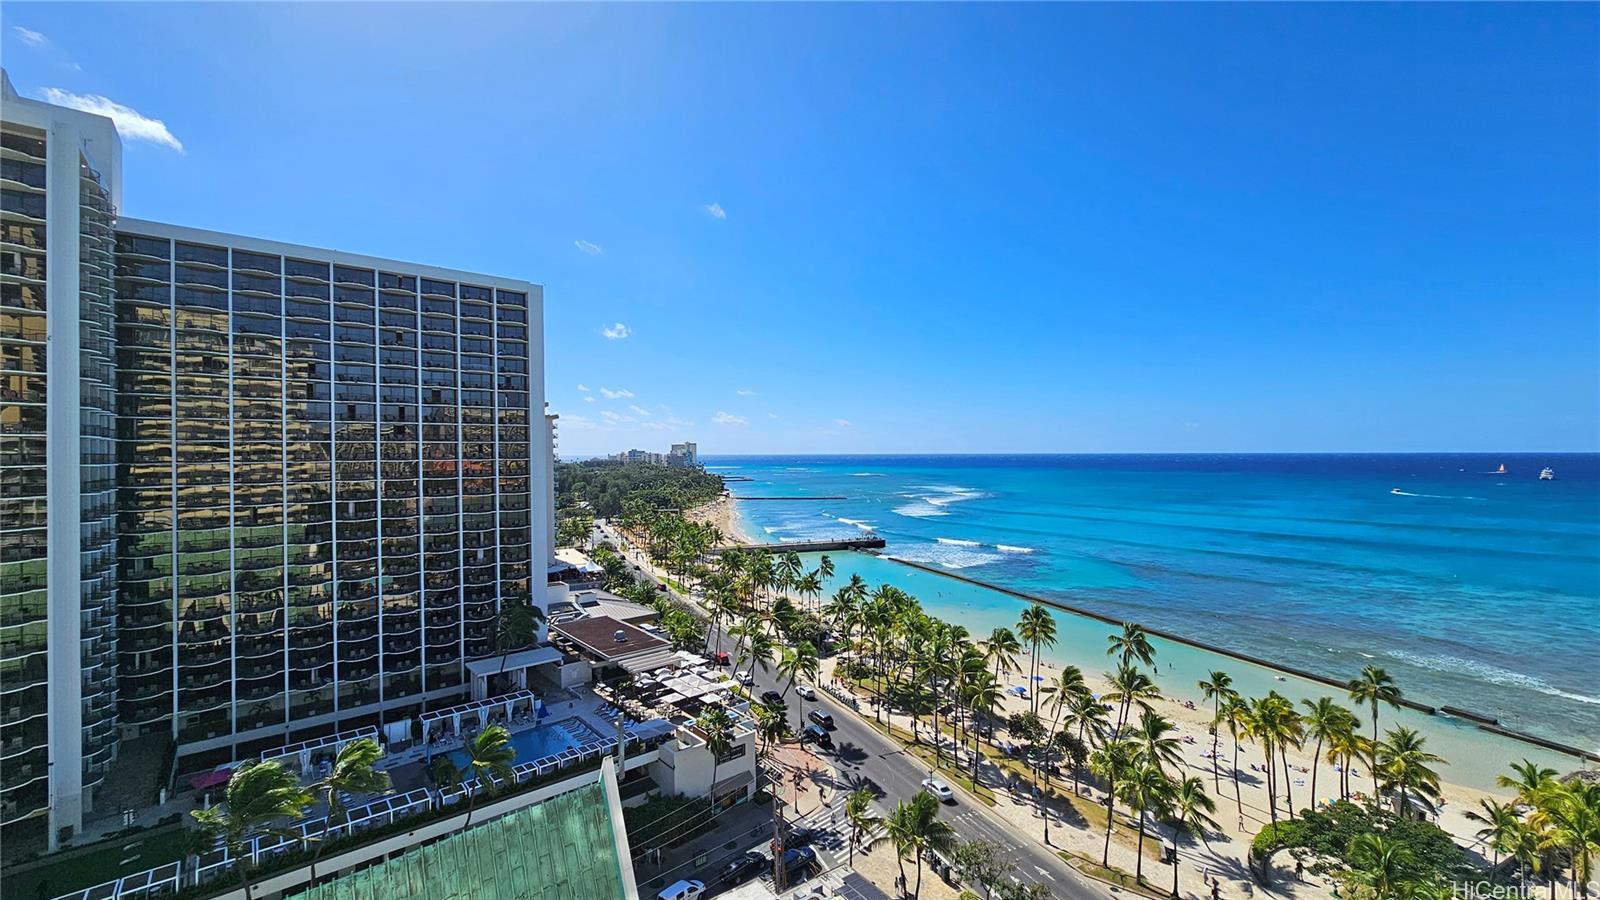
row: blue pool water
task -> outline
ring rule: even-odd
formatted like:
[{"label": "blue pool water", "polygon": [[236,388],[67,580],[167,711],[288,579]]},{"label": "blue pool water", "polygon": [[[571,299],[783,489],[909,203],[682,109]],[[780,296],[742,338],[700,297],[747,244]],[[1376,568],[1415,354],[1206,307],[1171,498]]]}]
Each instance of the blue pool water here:
[{"label": "blue pool water", "polygon": [[[922,563],[1326,675],[1347,679],[1368,662],[1386,667],[1410,697],[1428,704],[1458,706],[1499,717],[1503,724],[1581,747],[1600,747],[1600,575],[1600,454],[1536,454],[917,456],[707,457],[711,471],[753,479],[728,485],[735,496],[844,496],[846,500],[754,501],[738,504],[739,526],[757,540],[780,541],[874,533],[888,540],[887,555]],[[930,612],[961,622],[977,635],[1016,621],[1019,601],[862,554],[835,554],[836,583],[857,571],[872,584],[894,580],[919,597]],[[1104,635],[1086,625],[1064,633],[1057,660],[1104,668]],[[1194,679],[1177,670],[1161,686],[1175,695],[1193,692]],[[1208,655],[1193,664],[1242,670]],[[1544,465],[1556,469],[1555,481],[1537,479]],[[1180,650],[1162,653],[1185,669]],[[1434,718],[1429,731],[1452,727]]]},{"label": "blue pool water", "polygon": [[[561,723],[551,723],[512,734],[511,744],[516,750],[515,764],[531,762],[546,756],[555,755],[579,745]],[[455,765],[464,771],[468,764],[468,756],[464,750],[451,752],[450,757]]]}]

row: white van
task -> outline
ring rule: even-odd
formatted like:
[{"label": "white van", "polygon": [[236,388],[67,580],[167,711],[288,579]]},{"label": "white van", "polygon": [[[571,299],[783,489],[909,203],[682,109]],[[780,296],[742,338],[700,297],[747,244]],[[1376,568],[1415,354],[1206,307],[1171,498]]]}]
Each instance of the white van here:
[{"label": "white van", "polygon": [[696,880],[680,880],[662,890],[658,895],[658,900],[695,900],[705,892],[705,886],[703,882]]}]

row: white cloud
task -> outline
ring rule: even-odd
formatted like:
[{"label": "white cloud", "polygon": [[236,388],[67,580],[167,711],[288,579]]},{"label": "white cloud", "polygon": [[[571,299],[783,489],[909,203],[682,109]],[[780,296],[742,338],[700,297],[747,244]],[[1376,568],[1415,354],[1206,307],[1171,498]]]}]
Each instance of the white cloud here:
[{"label": "white cloud", "polygon": [[560,427],[562,431],[581,430],[599,430],[600,426],[591,419],[580,414],[570,413],[563,413],[560,419]]},{"label": "white cloud", "polygon": [[184,146],[169,130],[163,121],[142,115],[137,111],[100,95],[88,94],[77,94],[48,86],[41,91],[42,98],[54,104],[111,118],[119,134],[125,139],[133,141],[145,141],[166,146],[179,152],[184,152]]},{"label": "white cloud", "polygon": [[680,419],[675,416],[670,416],[665,419],[646,422],[641,423],[641,428],[651,431],[666,431],[691,427],[694,423]]},{"label": "white cloud", "polygon": [[599,255],[603,253],[603,248],[599,245],[589,241],[579,239],[574,241],[575,247],[585,254],[592,255]]},{"label": "white cloud", "polygon": [[600,389],[602,396],[609,400],[624,399],[630,399],[635,397],[634,393],[625,389],[611,390],[602,386]]},{"label": "white cloud", "polygon": [[584,393],[587,393],[591,390],[584,384],[579,383],[576,387],[577,390]]},{"label": "white cloud", "polygon": [[624,339],[630,336],[631,331],[624,323],[618,322],[609,327],[604,327],[601,332],[604,337],[608,339],[615,340]]},{"label": "white cloud", "polygon": [[50,43],[47,37],[42,33],[20,26],[13,26],[13,30],[21,41],[29,46],[38,47],[43,47]]},{"label": "white cloud", "polygon": [[601,410],[601,417],[606,421],[613,424],[624,423],[631,423],[636,421],[633,417],[621,415],[609,410]]},{"label": "white cloud", "polygon": [[703,207],[707,213],[718,220],[725,220],[727,216],[725,211],[719,203],[714,202]]},{"label": "white cloud", "polygon": [[743,426],[749,423],[744,417],[730,414],[719,410],[712,418],[712,422],[719,425],[732,425]]},{"label": "white cloud", "polygon": [[648,417],[652,415],[650,411],[638,405],[630,405],[629,409],[637,415],[644,417]]},{"label": "white cloud", "polygon": [[833,423],[836,427],[845,428],[851,427],[851,422],[846,419],[839,418],[833,420]]},{"label": "white cloud", "polygon": [[585,396],[583,398],[585,402],[592,403],[596,402],[594,396]]},{"label": "white cloud", "polygon": [[768,413],[768,418],[775,420],[779,418],[779,415],[774,413]]},{"label": "white cloud", "polygon": [[752,396],[757,395],[755,391],[747,389],[739,389],[735,392],[739,396]]}]

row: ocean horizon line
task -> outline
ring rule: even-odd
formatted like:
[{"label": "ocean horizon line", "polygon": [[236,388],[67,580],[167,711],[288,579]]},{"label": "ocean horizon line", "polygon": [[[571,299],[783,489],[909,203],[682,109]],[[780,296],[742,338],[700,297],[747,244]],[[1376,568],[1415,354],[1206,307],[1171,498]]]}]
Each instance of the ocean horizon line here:
[{"label": "ocean horizon line", "polygon": [[[819,452],[797,451],[747,453],[701,453],[701,459],[749,459],[802,457],[835,458],[877,457],[884,458],[951,457],[980,458],[1007,457],[1105,457],[1109,456],[1160,457],[1363,456],[1519,456],[1541,455],[1560,456],[1600,456],[1600,449],[1590,450],[1502,450],[1498,451],[1456,450],[1335,451],[1329,450],[1213,451],[994,451],[972,452],[922,451],[878,452],[872,451],[850,452]],[[584,459],[602,459],[606,457],[584,457]]]}]

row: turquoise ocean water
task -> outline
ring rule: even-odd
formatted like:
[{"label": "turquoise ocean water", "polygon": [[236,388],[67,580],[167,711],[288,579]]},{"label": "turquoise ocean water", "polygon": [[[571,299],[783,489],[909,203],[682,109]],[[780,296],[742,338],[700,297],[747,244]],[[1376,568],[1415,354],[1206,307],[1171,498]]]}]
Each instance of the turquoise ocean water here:
[{"label": "turquoise ocean water", "polygon": [[[1509,727],[1588,749],[1600,748],[1600,455],[1294,455],[1194,456],[943,456],[707,457],[708,469],[731,477],[734,496],[845,497],[841,500],[750,501],[738,504],[741,527],[759,540],[786,541],[875,533],[888,540],[887,560],[864,554],[834,554],[838,581],[857,571],[874,584],[892,580],[918,596],[930,611],[982,635],[997,624],[1013,624],[1022,603],[1010,597],[897,564],[896,557],[1065,602],[1308,671],[1345,679],[1370,662],[1387,668],[1412,700],[1484,712]],[[1431,747],[1451,759],[1450,779],[1482,788],[1512,759],[1527,755],[1570,769],[1576,761],[1482,733],[1458,719],[1385,713],[1426,731]],[[1226,668],[1248,692],[1319,696],[1332,689],[1175,644],[1163,643],[1160,678],[1169,694],[1195,696],[1194,682],[1209,668]],[[1056,660],[1103,668],[1106,625],[1061,613],[1063,637]],[[1556,470],[1555,481],[1537,480],[1544,465]]]}]

